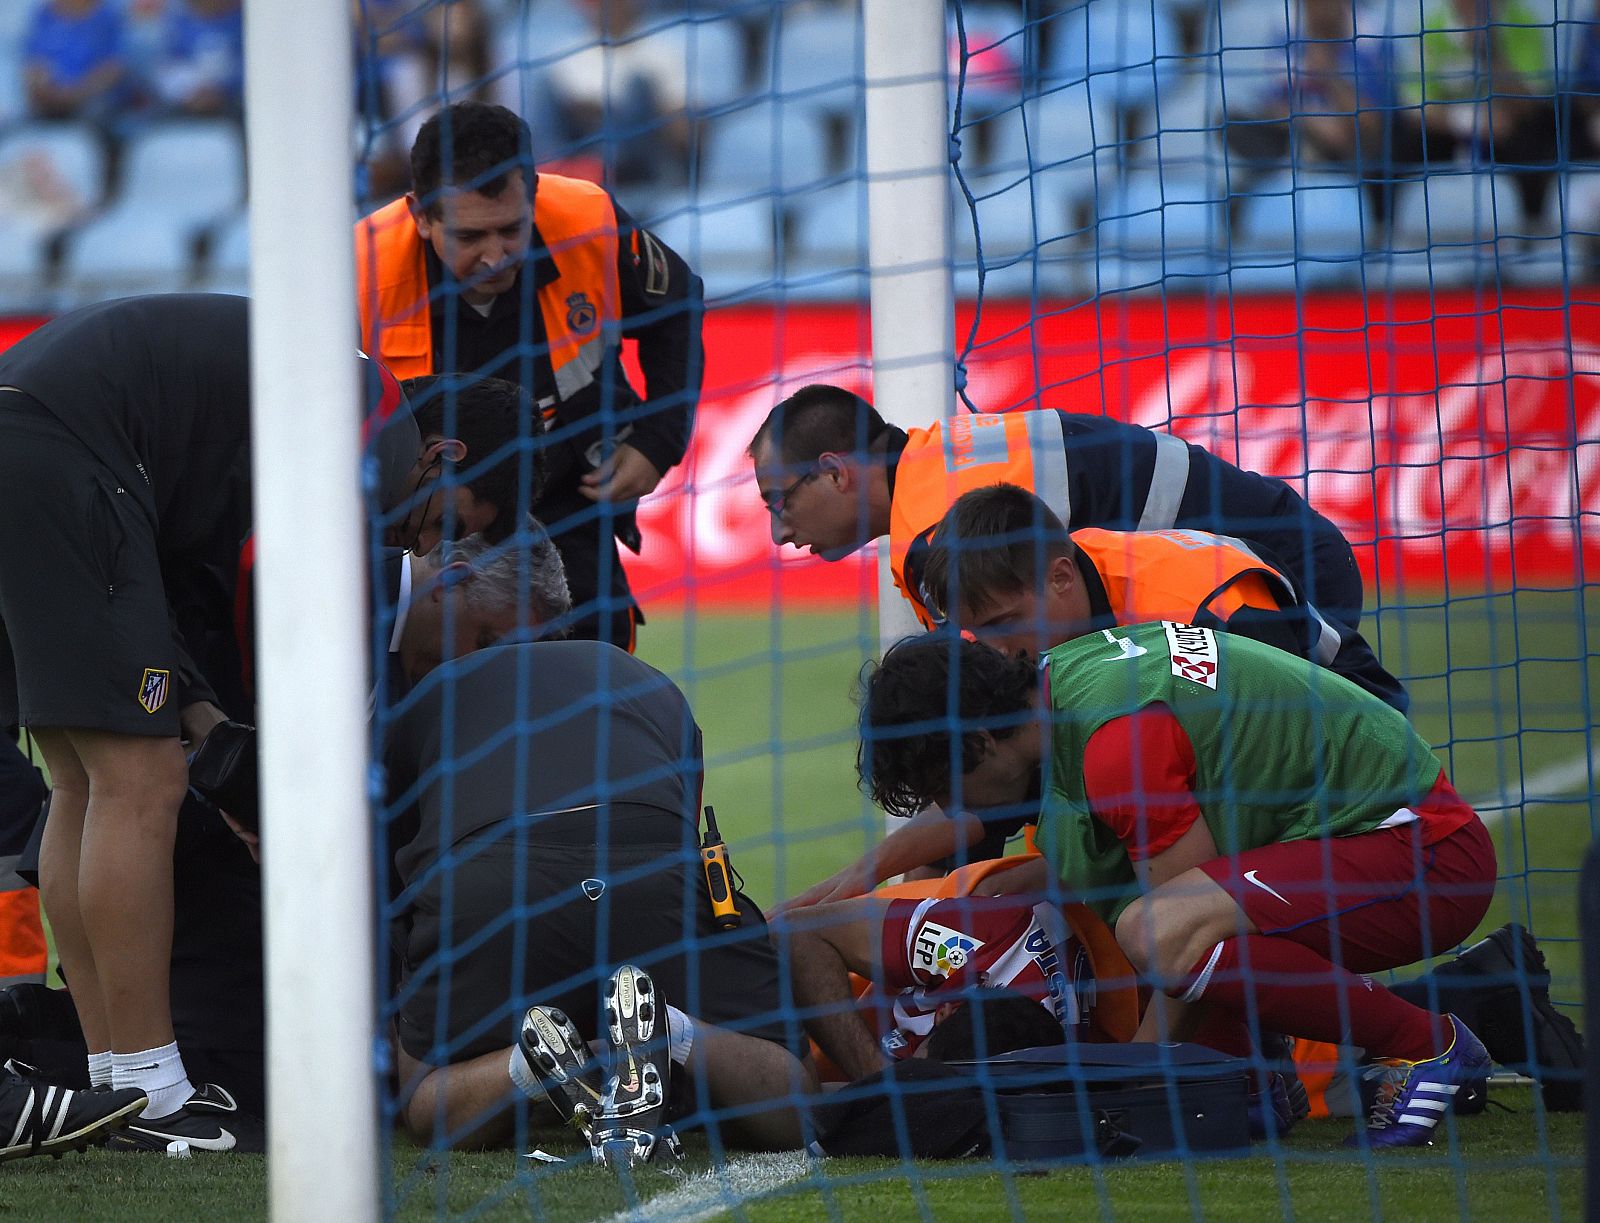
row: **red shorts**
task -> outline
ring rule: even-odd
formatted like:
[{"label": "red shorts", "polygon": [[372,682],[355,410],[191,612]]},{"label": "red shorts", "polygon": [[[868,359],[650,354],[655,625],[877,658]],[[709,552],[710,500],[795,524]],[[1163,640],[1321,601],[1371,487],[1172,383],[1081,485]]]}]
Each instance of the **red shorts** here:
[{"label": "red shorts", "polygon": [[1199,868],[1230,894],[1262,934],[1292,939],[1351,971],[1366,973],[1401,967],[1444,952],[1468,938],[1487,910],[1495,887],[1497,866],[1493,843],[1481,821],[1441,778],[1449,797],[1471,817],[1435,840],[1440,822],[1428,819],[1351,836],[1278,843],[1205,863]]}]

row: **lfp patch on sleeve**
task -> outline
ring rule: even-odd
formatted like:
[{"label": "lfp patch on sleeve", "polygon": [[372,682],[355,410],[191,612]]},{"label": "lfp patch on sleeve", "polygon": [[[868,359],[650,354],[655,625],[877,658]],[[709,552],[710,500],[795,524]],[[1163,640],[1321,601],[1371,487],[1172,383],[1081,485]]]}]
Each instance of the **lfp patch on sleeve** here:
[{"label": "lfp patch on sleeve", "polygon": [[1163,622],[1168,644],[1172,674],[1213,690],[1217,690],[1218,652],[1216,638],[1212,630],[1181,623]]},{"label": "lfp patch on sleeve", "polygon": [[914,972],[936,977],[947,977],[963,968],[974,954],[984,946],[983,942],[966,933],[929,921],[923,921],[912,935],[911,966]]}]

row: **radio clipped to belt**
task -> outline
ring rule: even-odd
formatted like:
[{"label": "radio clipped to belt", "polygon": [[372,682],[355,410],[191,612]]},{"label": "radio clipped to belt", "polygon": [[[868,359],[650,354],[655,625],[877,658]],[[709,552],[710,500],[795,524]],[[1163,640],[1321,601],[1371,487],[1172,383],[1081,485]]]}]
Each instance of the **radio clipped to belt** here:
[{"label": "radio clipped to belt", "polygon": [[730,863],[727,848],[718,828],[713,808],[708,804],[704,809],[705,829],[700,854],[714,916],[719,928],[726,930],[738,928],[743,922],[735,898],[735,875]]}]

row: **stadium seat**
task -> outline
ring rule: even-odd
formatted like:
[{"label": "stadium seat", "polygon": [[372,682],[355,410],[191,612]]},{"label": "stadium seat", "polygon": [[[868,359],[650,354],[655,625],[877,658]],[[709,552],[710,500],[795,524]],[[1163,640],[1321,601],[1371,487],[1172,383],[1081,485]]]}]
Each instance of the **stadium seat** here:
[{"label": "stadium seat", "polygon": [[862,105],[860,84],[864,76],[861,17],[855,5],[810,7],[793,5],[780,7],[769,29],[770,77],[763,84],[777,96],[827,116],[855,120]]},{"label": "stadium seat", "polygon": [[785,203],[790,207],[790,255],[784,275],[785,294],[793,299],[843,300],[865,295],[868,273],[867,191],[865,181],[851,181],[789,198]]},{"label": "stadium seat", "polygon": [[994,148],[986,171],[994,178],[1019,179],[1031,173],[1048,173],[1071,198],[1081,201],[1092,201],[1099,187],[1113,179],[1118,164],[1114,118],[1108,108],[1091,105],[1088,88],[1080,84],[1053,88],[1022,106],[1002,112],[990,121],[996,125]]},{"label": "stadium seat", "polygon": [[1460,244],[1493,241],[1497,234],[1521,233],[1522,219],[1520,203],[1509,182],[1496,175],[1459,170],[1431,173],[1418,183],[1407,184],[1400,189],[1396,205],[1395,230],[1397,248],[1452,243]]},{"label": "stadium seat", "polygon": [[245,200],[244,149],[238,128],[230,122],[218,120],[179,120],[153,124],[131,136],[125,154],[123,181],[116,206],[158,213],[188,238],[235,211]]},{"label": "stadium seat", "polygon": [[1276,270],[1257,275],[1262,269],[1277,269],[1287,262],[1298,264],[1298,282],[1313,287],[1355,283],[1360,279],[1364,246],[1364,205],[1360,188],[1351,180],[1335,175],[1285,173],[1261,180],[1241,199],[1231,262],[1243,274],[1235,283],[1269,282],[1281,285],[1284,279]]},{"label": "stadium seat", "polygon": [[743,96],[746,75],[743,38],[733,20],[713,20],[683,23],[684,55],[689,88],[688,92],[690,109],[703,115],[726,106]]},{"label": "stadium seat", "polygon": [[952,224],[957,293],[965,297],[977,296],[979,247],[981,243],[985,297],[1058,296],[1072,291],[1077,283],[1079,233],[1072,215],[1076,181],[1064,184],[1054,171],[1045,171],[1030,177],[1003,176],[971,183],[975,200],[972,207],[958,194]]},{"label": "stadium seat", "polygon": [[704,281],[707,300],[724,300],[757,293],[765,295],[772,291],[780,245],[780,233],[771,196],[763,194],[720,202],[689,196],[680,197],[676,203],[658,200],[658,215],[651,225],[653,232],[687,260]]},{"label": "stadium seat", "polygon": [[1150,106],[1164,83],[1174,75],[1181,49],[1176,21],[1163,0],[1099,0],[1070,9],[1052,33],[1051,47],[1043,73],[1044,79],[1057,83],[1087,81],[1093,102],[1123,112]]},{"label": "stadium seat", "polygon": [[6,201],[4,212],[9,227],[35,238],[52,235],[99,207],[104,197],[107,177],[106,148],[96,131],[85,123],[28,123],[8,131],[0,140],[0,194]]},{"label": "stadium seat", "polygon": [[[1201,276],[1213,274],[1217,269],[1216,253],[1224,233],[1220,203],[1209,196],[1206,184],[1177,176],[1140,174],[1118,184],[1105,197],[1099,212],[1095,241],[1103,262],[1134,262],[1150,258],[1162,264],[1168,275]],[[1108,278],[1103,268],[1101,279]]]},{"label": "stadium seat", "polygon": [[133,293],[175,291],[190,284],[191,244],[184,222],[167,213],[124,203],[99,217],[69,237],[62,273],[62,289],[71,301],[80,303]]},{"label": "stadium seat", "polygon": [[827,173],[827,134],[818,114],[806,107],[792,107],[786,104],[762,102],[713,119],[706,128],[703,179],[721,195],[741,187],[789,191],[818,183]]},{"label": "stadium seat", "polygon": [[248,213],[240,212],[220,225],[212,234],[209,251],[198,287],[206,291],[248,295],[250,286],[250,258]]}]

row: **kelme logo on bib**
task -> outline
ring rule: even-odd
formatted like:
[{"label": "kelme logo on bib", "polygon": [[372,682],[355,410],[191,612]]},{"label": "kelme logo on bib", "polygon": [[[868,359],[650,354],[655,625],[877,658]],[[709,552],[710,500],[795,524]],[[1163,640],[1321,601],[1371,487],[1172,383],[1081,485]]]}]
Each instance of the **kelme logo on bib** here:
[{"label": "kelme logo on bib", "polygon": [[1173,622],[1163,622],[1168,642],[1172,674],[1213,690],[1217,690],[1218,653],[1215,635],[1212,630]]}]

